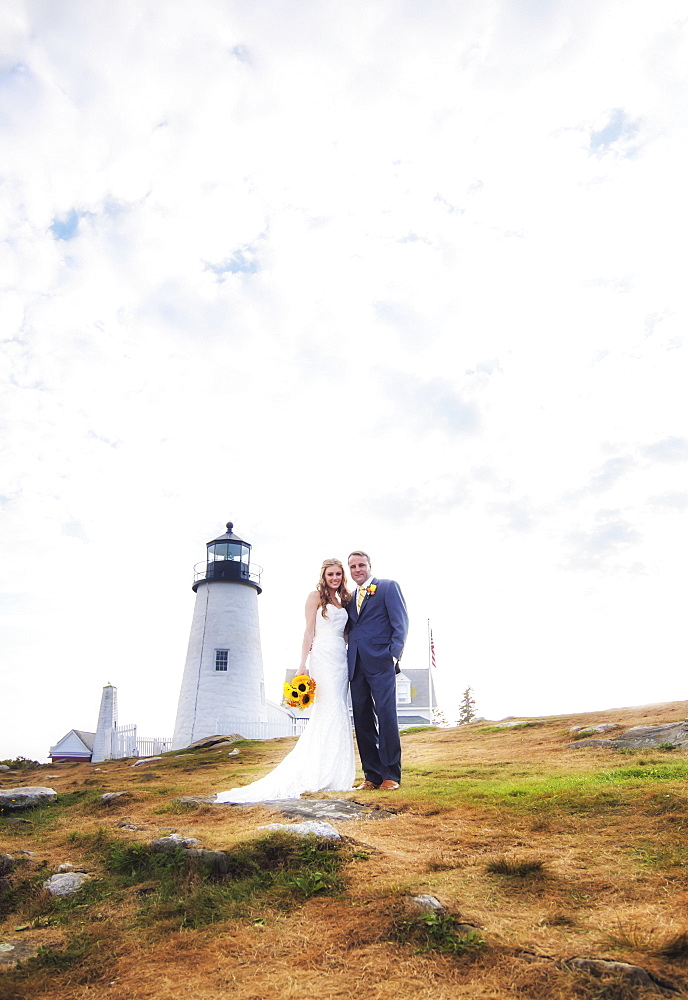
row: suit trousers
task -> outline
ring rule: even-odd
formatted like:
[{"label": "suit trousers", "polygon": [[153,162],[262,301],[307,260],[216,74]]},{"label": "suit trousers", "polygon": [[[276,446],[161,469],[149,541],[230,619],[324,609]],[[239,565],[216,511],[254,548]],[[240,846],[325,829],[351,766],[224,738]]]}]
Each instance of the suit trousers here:
[{"label": "suit trousers", "polygon": [[393,668],[379,673],[365,673],[361,665],[360,655],[357,655],[355,667],[350,683],[356,738],[365,778],[378,785],[385,780],[401,781],[401,746],[396,707],[396,676]]}]

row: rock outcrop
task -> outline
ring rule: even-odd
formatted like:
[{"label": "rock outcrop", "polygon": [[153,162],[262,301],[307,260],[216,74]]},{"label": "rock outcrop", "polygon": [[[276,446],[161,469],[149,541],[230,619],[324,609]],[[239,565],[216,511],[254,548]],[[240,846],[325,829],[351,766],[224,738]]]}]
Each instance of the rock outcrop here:
[{"label": "rock outcrop", "polygon": [[678,722],[652,726],[636,726],[611,739],[586,738],[567,745],[575,748],[585,746],[614,749],[650,749],[664,745],[669,745],[679,748],[688,746],[688,719]]},{"label": "rock outcrop", "polygon": [[52,788],[37,786],[25,786],[0,791],[0,811],[21,810],[34,807],[43,803],[54,801],[57,796],[56,791]]}]

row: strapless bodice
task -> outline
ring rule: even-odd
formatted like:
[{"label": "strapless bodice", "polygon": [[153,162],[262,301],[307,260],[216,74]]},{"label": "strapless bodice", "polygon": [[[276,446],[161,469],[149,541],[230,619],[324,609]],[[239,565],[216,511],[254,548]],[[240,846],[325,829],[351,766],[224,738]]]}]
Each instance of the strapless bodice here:
[{"label": "strapless bodice", "polygon": [[315,633],[317,639],[335,637],[341,639],[348,619],[348,614],[345,608],[338,608],[331,604],[327,606],[327,617],[323,617],[323,609],[319,607],[316,616],[316,626]]}]

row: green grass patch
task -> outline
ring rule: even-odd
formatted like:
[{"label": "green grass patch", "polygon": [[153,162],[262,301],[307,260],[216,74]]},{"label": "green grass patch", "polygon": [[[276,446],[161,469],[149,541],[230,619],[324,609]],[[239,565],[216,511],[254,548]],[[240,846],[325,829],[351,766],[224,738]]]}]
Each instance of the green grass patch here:
[{"label": "green grass patch", "polygon": [[170,853],[153,852],[146,844],[111,844],[104,853],[104,865],[119,886],[141,885],[142,889],[141,916],[147,920],[152,916],[177,928],[196,927],[234,917],[251,917],[269,908],[288,910],[317,894],[339,894],[344,885],[341,871],[346,852],[338,843],[314,837],[305,838],[281,833],[272,834],[239,844],[224,853],[229,871],[222,874],[199,865],[180,848]]},{"label": "green grass patch", "polygon": [[111,942],[103,940],[91,933],[78,933],[63,947],[40,947],[36,956],[21,962],[13,969],[9,969],[2,973],[2,984],[6,991],[1,994],[11,1000],[28,1000],[40,991],[40,995],[47,996],[69,984],[70,995],[76,995],[73,989],[76,984],[104,983],[112,977]]},{"label": "green grass patch", "polygon": [[23,963],[27,971],[42,969],[58,972],[71,968],[82,963],[91,950],[93,943],[89,935],[79,934],[74,937],[64,949],[45,947],[39,948],[38,954]]},{"label": "green grass patch", "polygon": [[192,812],[196,812],[202,809],[209,809],[210,807],[198,802],[181,802],[176,800],[165,804],[152,811],[156,815],[166,814],[179,815],[184,815]]},{"label": "green grass patch", "polygon": [[28,866],[28,859],[19,859],[9,882],[9,888],[0,891],[0,918],[21,911],[30,906],[35,899],[43,895],[43,882],[48,878],[45,870],[38,873],[26,873],[22,870]]},{"label": "green grass patch", "polygon": [[88,854],[95,854],[100,855],[104,848],[108,848],[119,841],[107,827],[99,827],[94,831],[83,832],[76,830],[70,831],[65,838],[70,845],[75,845],[80,847]]},{"label": "green grass patch", "polygon": [[653,839],[640,842],[633,847],[632,852],[642,865],[649,868],[659,870],[668,874],[683,874],[688,866],[688,845],[677,843],[662,843]]},{"label": "green grass patch", "polygon": [[639,762],[635,765],[617,768],[612,771],[602,772],[598,780],[616,784],[627,782],[684,781],[688,780],[688,763],[676,762],[669,763],[649,761],[645,762]]},{"label": "green grass patch", "polygon": [[466,930],[466,925],[461,925],[453,915],[445,912],[433,912],[401,917],[393,923],[391,934],[392,939],[400,943],[409,943],[415,945],[415,952],[435,951],[460,956],[474,955],[485,947],[485,939],[477,929]]},{"label": "green grass patch", "polygon": [[573,813],[607,812],[611,810],[628,810],[639,796],[646,797],[653,784],[663,784],[666,795],[672,782],[684,786],[688,778],[688,763],[647,760],[607,770],[587,773],[561,774],[546,777],[515,772],[511,775],[496,776],[493,766],[483,768],[429,767],[417,768],[406,766],[407,779],[417,777],[423,781],[417,792],[420,799],[440,805],[467,803],[488,807],[506,806],[521,813],[548,810],[561,810]]},{"label": "green grass patch", "polygon": [[[67,810],[90,811],[102,793],[102,789],[79,789],[71,792],[59,794],[55,800],[41,803],[21,811],[8,811],[0,816],[0,832],[13,836],[33,836],[39,839],[42,832],[53,830]],[[29,823],[16,823],[11,820],[24,819]]]}]

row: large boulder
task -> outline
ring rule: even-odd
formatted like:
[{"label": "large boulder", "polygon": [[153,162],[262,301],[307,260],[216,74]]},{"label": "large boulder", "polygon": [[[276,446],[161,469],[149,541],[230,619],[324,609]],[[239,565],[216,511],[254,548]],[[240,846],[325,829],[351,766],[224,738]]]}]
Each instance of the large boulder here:
[{"label": "large boulder", "polygon": [[226,744],[230,745],[239,741],[243,741],[244,737],[238,734],[222,735],[218,735],[202,738],[188,745],[187,749],[206,749],[222,747]]},{"label": "large boulder", "polygon": [[21,810],[34,807],[41,804],[54,801],[57,795],[56,791],[51,788],[36,786],[25,786],[0,791],[0,811]]}]

